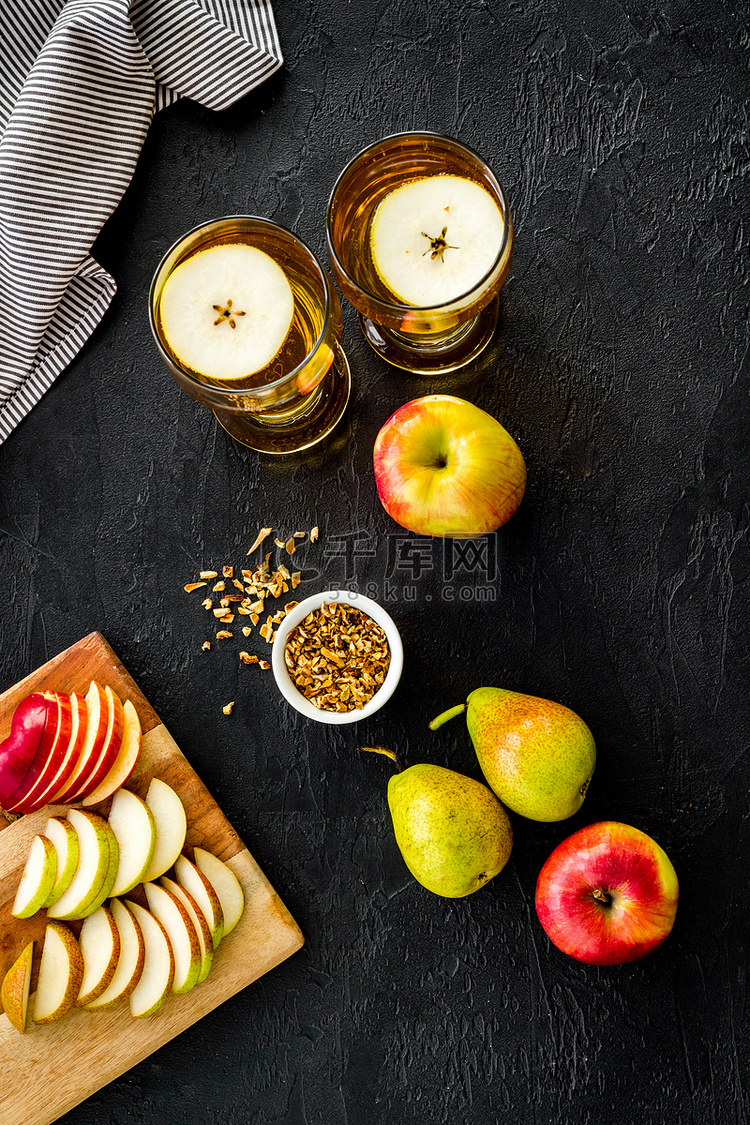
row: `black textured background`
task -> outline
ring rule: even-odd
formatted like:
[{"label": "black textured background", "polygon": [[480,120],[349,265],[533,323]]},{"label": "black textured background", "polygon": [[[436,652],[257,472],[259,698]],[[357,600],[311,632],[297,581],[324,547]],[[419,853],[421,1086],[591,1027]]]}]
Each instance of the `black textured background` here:
[{"label": "black textured background", "polygon": [[[256,93],[220,115],[185,101],[156,118],[131,188],[94,250],[120,284],[110,312],[83,353],[0,450],[0,687],[5,687],[95,627],[113,644],[300,922],[308,942],[301,952],[64,1118],[71,1125],[202,1123],[217,1125],[601,1125],[733,1125],[747,1121],[748,782],[748,316],[747,81],[748,5],[718,0],[508,0],[276,0],[286,68]],[[395,407],[435,386],[386,367],[368,350],[347,307],[344,336],[355,379],[354,401],[339,439],[308,459],[266,460],[236,445],[162,371],[149,333],[145,298],[154,266],[173,239],[197,222],[228,212],[262,213],[295,229],[322,255],[326,198],[338,170],[367,141],[415,126],[463,138],[492,162],[509,192],[518,237],[497,340],[474,371],[439,384],[491,410],[519,440],[530,481],[522,509],[496,537],[498,577],[474,569],[448,580],[437,548],[420,553],[425,573],[412,578],[403,541],[378,504],[370,461],[375,432]],[[468,738],[459,721],[430,736],[426,720],[481,684],[503,685],[563,701],[587,719],[598,742],[599,766],[582,814],[560,826],[514,821],[517,842],[508,868],[478,895],[454,902],[431,896],[408,876],[393,841],[384,796],[389,763],[356,753],[358,740],[387,742],[412,763],[427,759],[478,775]],[[288,532],[321,523],[322,543],[303,552],[307,591],[345,581],[346,559],[332,549],[350,544],[350,577],[386,598],[405,640],[405,675],[389,707],[358,729],[310,726],[280,702],[269,674],[237,664],[236,645],[202,654],[205,617],[181,587],[202,566],[241,561],[258,525],[269,523]],[[549,851],[574,828],[599,818],[623,819],[654,835],[675,861],[683,892],[673,937],[645,963],[613,969],[584,968],[551,948],[532,909],[535,878]],[[495,589],[494,603],[476,601],[478,584]],[[237,698],[231,719],[220,707]]]}]

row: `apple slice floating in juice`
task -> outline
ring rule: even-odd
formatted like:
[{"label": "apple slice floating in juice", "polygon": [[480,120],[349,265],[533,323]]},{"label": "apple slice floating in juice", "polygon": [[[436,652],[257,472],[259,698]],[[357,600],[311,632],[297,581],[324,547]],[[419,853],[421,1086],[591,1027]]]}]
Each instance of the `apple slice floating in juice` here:
[{"label": "apple slice floating in juice", "polygon": [[465,177],[450,175],[435,175],[408,181],[387,194],[380,203],[373,217],[370,230],[370,250],[374,266],[383,283],[400,302],[420,307],[443,306],[474,289],[492,269],[501,247],[504,233],[504,219],[498,204],[482,185]]},{"label": "apple slice floating in juice", "polygon": [[284,271],[267,253],[247,244],[229,243],[202,250],[179,264],[168,277],[160,296],[158,313],[163,334],[168,346],[182,364],[206,378],[229,382],[242,379],[267,367],[282,348],[294,316],[294,296]]}]

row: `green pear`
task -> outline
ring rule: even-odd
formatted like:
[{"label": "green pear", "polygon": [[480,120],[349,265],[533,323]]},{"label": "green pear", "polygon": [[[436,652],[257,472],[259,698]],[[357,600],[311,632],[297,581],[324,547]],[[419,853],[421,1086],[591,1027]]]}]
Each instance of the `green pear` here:
[{"label": "green pear", "polygon": [[429,724],[433,731],[450,718],[465,711],[468,730],[481,768],[491,788],[508,808],[532,820],[551,822],[566,819],[576,813],[582,805],[595,767],[596,753],[594,741],[588,726],[570,709],[555,702],[498,688],[483,687],[471,692],[466,703],[443,713]]},{"label": "green pear", "polygon": [[396,840],[406,864],[413,876],[431,892],[449,898],[463,897],[476,891],[502,870],[510,855],[512,847],[512,828],[505,810],[490,790],[480,782],[436,765],[420,764],[411,767],[392,777],[388,786],[388,802],[392,817]]}]

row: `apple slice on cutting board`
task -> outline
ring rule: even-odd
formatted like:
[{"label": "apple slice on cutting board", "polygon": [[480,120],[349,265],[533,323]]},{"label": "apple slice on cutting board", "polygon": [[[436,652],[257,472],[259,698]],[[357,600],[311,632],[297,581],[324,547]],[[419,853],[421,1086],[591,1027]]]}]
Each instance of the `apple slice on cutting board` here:
[{"label": "apple slice on cutting board", "polygon": [[[71,809],[67,817],[77,833],[79,846],[79,863],[72,880],[67,889],[58,900],[48,908],[48,917],[69,920],[83,917],[95,909],[102,891],[106,888],[110,875],[112,851],[117,849],[117,844],[113,831],[102,817],[88,811]],[[116,869],[111,876],[113,882],[116,875]]]},{"label": "apple slice on cutting board", "polygon": [[48,702],[41,692],[34,692],[20,703],[13,714],[10,733],[0,745],[0,805],[5,808],[16,794],[20,795],[21,788],[36,758],[44,733],[48,710]]},{"label": "apple slice on cutting board", "polygon": [[206,918],[193,897],[178,883],[165,875],[160,878],[160,884],[169,891],[183,904],[195,927],[200,947],[201,957],[201,966],[198,983],[202,982],[208,976],[213,962],[214,950],[210,929]]},{"label": "apple slice on cutting board", "polygon": [[282,348],[294,316],[294,296],[284,271],[269,255],[257,248],[244,244],[225,244],[211,247],[194,254],[175,268],[164,285],[159,304],[160,326],[169,347],[183,364],[207,378],[223,381],[238,380],[267,367]]},{"label": "apple slice on cutting board", "polygon": [[113,799],[108,821],[116,837],[119,850],[119,863],[116,877],[110,893],[113,897],[125,894],[142,881],[151,864],[156,846],[156,823],[152,812],[144,800],[128,790],[119,789]]},{"label": "apple slice on cutting board", "polygon": [[26,813],[36,810],[53,801],[61,791],[63,791],[79,760],[85,742],[88,722],[88,713],[85,699],[76,693],[69,695],[70,709],[70,731],[67,744],[61,756],[57,770],[47,777],[47,784],[32,802],[31,795],[24,803],[24,809]]},{"label": "apple slice on cutting board", "polygon": [[33,1010],[33,1021],[38,1024],[51,1023],[61,1018],[72,1007],[79,992],[84,968],[82,954],[74,935],[68,927],[57,921],[47,923]]},{"label": "apple slice on cutting board", "polygon": [[6,973],[0,988],[0,998],[4,1012],[13,1026],[21,1033],[25,1032],[33,957],[33,942],[30,942]]},{"label": "apple slice on cutting board", "polygon": [[189,992],[198,982],[202,965],[200,945],[196,929],[184,905],[164,886],[153,883],[145,883],[144,888],[151,914],[160,921],[169,939],[174,957],[174,972],[172,991],[179,994]]},{"label": "apple slice on cutting board", "polygon": [[206,918],[210,930],[214,951],[222,939],[224,931],[224,923],[222,907],[219,898],[210,881],[185,855],[180,855],[175,862],[174,866],[176,879],[181,886],[191,895]]},{"label": "apple slice on cutting board", "polygon": [[373,217],[370,230],[370,251],[375,269],[383,282],[399,301],[418,307],[442,306],[471,291],[491,271],[503,242],[504,222],[502,212],[489,192],[476,181],[453,175],[436,175],[408,181],[384,196]]},{"label": "apple slice on cutting board", "polygon": [[162,1006],[171,989],[175,970],[174,958],[171,945],[163,926],[150,912],[138,904],[125,899],[128,909],[133,913],[142,933],[144,944],[144,960],[142,972],[138,983],[129,998],[131,1015],[137,1019],[153,1014]]},{"label": "apple slice on cutting board", "polygon": [[82,801],[96,790],[104,780],[119,754],[123,738],[124,724],[124,709],[121,701],[111,687],[104,687],[106,710],[106,728],[99,756],[85,780],[76,791],[74,800]]},{"label": "apple slice on cutting board", "polygon": [[60,817],[50,817],[45,825],[44,834],[52,843],[55,849],[57,862],[55,881],[46,900],[41,905],[48,908],[59,899],[70,884],[77,869],[79,860],[79,845],[78,836],[74,827],[68,819]]},{"label": "apple slice on cutting board", "polygon": [[154,777],[151,781],[146,797],[146,803],[153,815],[156,831],[156,845],[150,865],[142,877],[143,882],[152,882],[173,866],[183,847],[187,830],[187,820],[185,810],[177,793],[168,785],[160,779]]},{"label": "apple slice on cutting board", "polygon": [[86,737],[77,762],[70,774],[64,787],[53,795],[53,803],[66,804],[78,799],[81,790],[91,776],[100,758],[109,725],[109,705],[104,687],[96,681],[92,681],[85,698],[87,717]]},{"label": "apple slice on cutting board", "polygon": [[244,894],[241,886],[233,871],[222,861],[204,849],[195,846],[194,851],[196,867],[208,878],[220,901],[224,921],[223,936],[225,937],[235,928],[244,911]]},{"label": "apple slice on cutting board", "polygon": [[75,1002],[80,1006],[87,1006],[100,997],[112,982],[120,956],[120,941],[119,930],[111,912],[102,905],[84,919],[78,939],[84,965],[81,985]]},{"label": "apple slice on cutting board", "polygon": [[98,804],[106,799],[126,782],[132,773],[139,757],[142,740],[141,725],[133,703],[129,699],[123,706],[123,731],[120,749],[109,770],[97,787],[86,795],[82,803],[86,807]]},{"label": "apple slice on cutting board", "polygon": [[57,853],[51,840],[46,835],[38,835],[33,838],[19,884],[11,912],[13,917],[20,919],[29,918],[46,903],[55,883],[57,871]]},{"label": "apple slice on cutting board", "polygon": [[6,812],[25,813],[31,808],[38,797],[46,788],[50,780],[56,773],[63,758],[69,739],[71,727],[71,706],[69,697],[61,693],[41,692],[47,703],[47,712],[44,731],[35,759],[21,786],[5,805]]},{"label": "apple slice on cutting board", "polygon": [[109,909],[117,927],[119,939],[119,955],[114,974],[108,987],[98,996],[84,1005],[89,1010],[102,1011],[111,1009],[121,1001],[129,997],[136,987],[142,974],[145,956],[145,944],[141,929],[134,914],[117,898],[111,900]]}]

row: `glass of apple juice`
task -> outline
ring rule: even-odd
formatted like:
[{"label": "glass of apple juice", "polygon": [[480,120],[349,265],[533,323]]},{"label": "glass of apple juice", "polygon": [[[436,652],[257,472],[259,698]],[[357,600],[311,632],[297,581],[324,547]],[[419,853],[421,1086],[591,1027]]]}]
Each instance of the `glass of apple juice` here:
[{"label": "glass of apple juice", "polygon": [[360,152],[341,173],[332,191],[327,212],[327,238],[332,271],[337,284],[359,314],[362,331],[373,349],[390,363],[413,372],[430,374],[457,370],[475,359],[490,341],[498,320],[499,292],[507,276],[513,252],[513,229],[506,194],[494,172],[478,154],[455,140],[429,132],[408,132],[386,137]]},{"label": "glass of apple juice", "polygon": [[351,384],[348,362],[340,344],[342,317],[337,292],[310,249],[290,231],[268,220],[252,216],[230,216],[203,223],[180,238],[165,255],[154,273],[149,299],[150,326],[163,361],[178,384],[194,398],[211,409],[224,429],[240,443],[267,454],[285,454],[309,448],[329,435],[347,407]]}]

